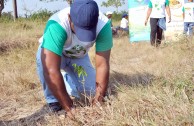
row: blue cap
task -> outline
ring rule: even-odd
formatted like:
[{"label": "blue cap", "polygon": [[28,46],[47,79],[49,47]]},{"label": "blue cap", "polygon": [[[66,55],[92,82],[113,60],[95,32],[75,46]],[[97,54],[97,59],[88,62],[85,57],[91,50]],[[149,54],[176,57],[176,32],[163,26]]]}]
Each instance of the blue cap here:
[{"label": "blue cap", "polygon": [[123,18],[127,16],[129,15],[125,13],[125,14],[122,15],[122,19]]},{"label": "blue cap", "polygon": [[71,4],[70,15],[71,19],[74,25],[75,33],[79,40],[82,41],[87,42],[94,41],[96,38],[96,29],[98,21],[99,11],[98,6],[96,2],[92,0],[73,0],[75,1]]}]

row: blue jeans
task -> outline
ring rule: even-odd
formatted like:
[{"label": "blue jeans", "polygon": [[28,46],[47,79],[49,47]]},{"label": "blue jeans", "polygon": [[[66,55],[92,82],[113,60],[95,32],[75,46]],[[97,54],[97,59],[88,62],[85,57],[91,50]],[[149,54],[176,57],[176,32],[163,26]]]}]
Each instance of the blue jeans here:
[{"label": "blue jeans", "polygon": [[[61,74],[62,74],[65,85],[66,88],[69,95],[72,96],[79,98],[81,93],[91,96],[95,94],[96,82],[96,72],[91,63],[88,55],[87,55],[82,58],[76,59],[69,58],[64,56],[61,57]],[[39,46],[36,57],[37,68],[37,72],[41,83],[43,88],[45,98],[47,103],[49,103],[58,102],[58,101],[52,93],[49,88],[44,78],[43,72],[44,73],[42,64],[41,59],[41,50],[42,50],[41,46]],[[85,80],[84,85],[82,82],[81,84],[82,78],[79,78],[77,74],[74,70],[74,68],[71,64],[75,64],[83,67],[85,70],[87,74],[86,78],[85,76]]]},{"label": "blue jeans", "polygon": [[120,26],[120,29],[124,31],[129,32],[129,28],[121,28]]},{"label": "blue jeans", "polygon": [[191,35],[192,37],[193,33],[194,22],[184,22],[184,34],[188,34],[187,33],[189,30],[189,35]]}]

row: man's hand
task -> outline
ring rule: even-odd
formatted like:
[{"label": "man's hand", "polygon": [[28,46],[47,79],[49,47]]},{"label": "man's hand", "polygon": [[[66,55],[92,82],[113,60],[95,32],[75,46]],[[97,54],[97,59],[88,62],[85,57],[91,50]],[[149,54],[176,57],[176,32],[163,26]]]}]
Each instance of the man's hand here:
[{"label": "man's hand", "polygon": [[148,19],[146,19],[145,22],[145,26],[147,26]]},{"label": "man's hand", "polygon": [[168,23],[172,22],[171,21],[171,14],[170,7],[168,6],[166,6],[166,11],[169,17],[169,19]]},{"label": "man's hand", "polygon": [[105,96],[108,85],[109,77],[109,71],[110,67],[109,63],[110,55],[110,50],[102,52],[96,52],[96,58],[95,56],[96,60],[96,93],[92,103],[95,104],[98,102],[103,102],[103,97]]},{"label": "man's hand", "polygon": [[74,108],[72,108],[68,111],[67,112],[67,117],[68,117],[73,120],[75,120],[76,108],[72,107]]},{"label": "man's hand", "polygon": [[92,101],[92,105],[94,105],[98,103],[102,104],[104,101],[104,96],[103,95],[101,86],[97,83],[96,84],[96,92],[95,96]]},{"label": "man's hand", "polygon": [[152,11],[152,8],[148,8],[147,13],[146,19],[145,21],[145,25],[146,27],[147,23]]},{"label": "man's hand", "polygon": [[171,17],[169,17],[169,19],[168,23],[172,22],[171,21]]},{"label": "man's hand", "polygon": [[67,111],[71,110],[71,109],[73,106],[73,101],[70,97],[69,95],[67,96],[63,96],[66,98],[66,102],[67,102],[65,106],[62,105],[63,109],[65,109],[65,111]]}]

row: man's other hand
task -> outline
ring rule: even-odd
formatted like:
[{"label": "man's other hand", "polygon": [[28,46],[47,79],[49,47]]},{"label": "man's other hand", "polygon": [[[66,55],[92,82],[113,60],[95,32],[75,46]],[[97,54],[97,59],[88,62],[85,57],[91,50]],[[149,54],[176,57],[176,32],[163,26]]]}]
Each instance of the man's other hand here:
[{"label": "man's other hand", "polygon": [[147,24],[148,20],[146,18],[144,25],[147,26]]},{"label": "man's other hand", "polygon": [[102,89],[101,89],[100,85],[97,84],[96,89],[96,93],[92,101],[92,105],[96,105],[98,103],[102,104],[104,102],[104,98],[103,94],[105,93],[102,93]]},{"label": "man's other hand", "polygon": [[67,117],[68,117],[73,120],[75,120],[76,108],[72,107],[68,112],[67,110]]},{"label": "man's other hand", "polygon": [[169,19],[168,23],[172,22],[171,21],[171,17],[169,17]]}]

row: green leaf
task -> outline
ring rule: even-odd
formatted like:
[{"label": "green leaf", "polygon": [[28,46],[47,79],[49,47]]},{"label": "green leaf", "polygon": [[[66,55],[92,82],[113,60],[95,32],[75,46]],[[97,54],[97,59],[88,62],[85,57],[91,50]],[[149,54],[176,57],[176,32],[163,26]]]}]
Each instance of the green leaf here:
[{"label": "green leaf", "polygon": [[83,82],[84,81],[86,76],[87,76],[87,74],[85,70],[82,66],[78,66],[77,64],[72,64],[72,65],[74,68],[74,73],[75,71],[80,79],[82,77]]}]

